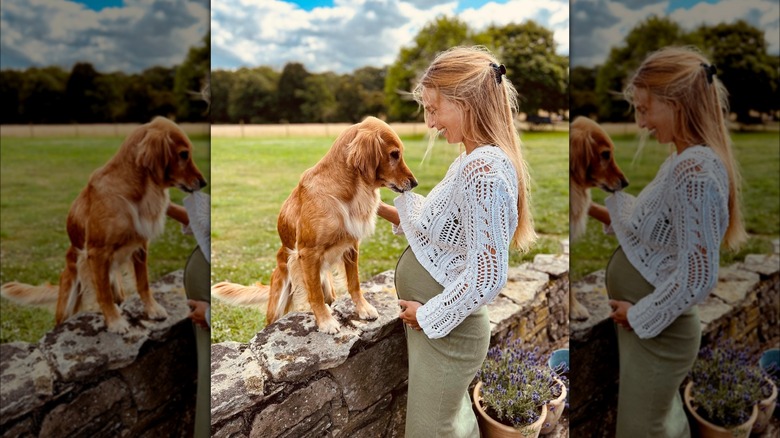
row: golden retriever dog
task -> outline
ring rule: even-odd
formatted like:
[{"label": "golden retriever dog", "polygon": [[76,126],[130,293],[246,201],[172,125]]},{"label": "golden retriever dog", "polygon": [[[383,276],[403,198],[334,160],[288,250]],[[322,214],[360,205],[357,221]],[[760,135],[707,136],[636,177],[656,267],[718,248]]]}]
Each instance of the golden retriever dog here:
[{"label": "golden retriever dog", "polygon": [[105,318],[108,330],[119,334],[128,332],[129,323],[122,317],[118,306],[124,299],[122,288],[122,268],[132,265],[135,277],[135,285],[149,318],[158,320],[167,318],[167,312],[154,298],[150,291],[147,269],[148,242],[163,232],[166,214],[186,222],[186,210],[169,202],[168,188],[176,187],[186,192],[194,192],[207,184],[192,158],[192,145],[185,133],[174,122],[159,116],[152,121],[134,130],[127,138],[113,157],[102,167],[93,172],[86,186],[71,205],[66,226],[71,245],[66,254],[66,265],[60,276],[59,287],[50,285],[34,286],[13,282],[2,286],[2,296],[24,304],[44,304],[56,299],[56,323],[59,324],[82,309],[91,300],[96,301]]},{"label": "golden retriever dog", "polygon": [[302,310],[301,303],[308,301],[320,331],[333,334],[339,331],[339,326],[326,303],[331,304],[335,298],[331,269],[343,266],[348,290],[360,319],[376,319],[379,313],[364,297],[359,285],[358,260],[360,241],[374,232],[379,198],[379,188],[386,187],[400,193],[416,187],[417,182],[403,159],[403,144],[395,132],[385,122],[369,116],[364,121],[350,127],[339,136],[326,155],[313,167],[303,173],[298,184],[283,204],[278,219],[277,228],[282,244],[277,253],[277,263],[268,286],[260,284],[245,286],[223,282],[212,286],[212,295],[232,304],[257,305],[267,301],[266,320],[270,324],[292,310]]},{"label": "golden retriever dog", "polygon": [[[591,202],[590,188],[598,187],[608,192],[615,192],[628,186],[628,181],[614,160],[614,145],[607,133],[594,121],[585,117],[577,117],[570,126],[570,238],[573,242],[585,232],[589,207]],[[577,301],[574,293],[570,293],[570,318],[577,320],[583,320],[589,317],[587,309]]]}]

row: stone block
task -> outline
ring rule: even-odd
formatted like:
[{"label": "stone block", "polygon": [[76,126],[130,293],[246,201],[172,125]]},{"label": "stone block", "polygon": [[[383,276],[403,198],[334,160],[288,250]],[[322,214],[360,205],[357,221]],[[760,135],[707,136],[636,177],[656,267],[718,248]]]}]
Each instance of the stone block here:
[{"label": "stone block", "polygon": [[608,303],[608,298],[604,281],[604,269],[583,277],[580,281],[571,284],[570,293],[575,293],[578,301],[586,307],[590,315],[588,319],[582,321],[570,320],[569,325],[572,339],[584,339],[590,337],[593,327],[605,320],[609,319],[611,309]]},{"label": "stone block", "polygon": [[211,352],[211,424],[216,424],[237,415],[259,403],[274,392],[270,391],[266,395],[266,372],[261,365],[259,360],[246,344],[231,342],[212,345]]},{"label": "stone block", "polygon": [[490,322],[496,325],[492,330],[492,333],[500,332],[513,324],[513,316],[523,309],[508,298],[507,298],[500,295],[487,306]]},{"label": "stone block", "polygon": [[97,435],[102,436],[119,436],[124,433],[136,422],[137,414],[130,401],[128,386],[118,378],[111,378],[100,383],[96,386],[81,393],[68,403],[58,405],[43,418],[39,436],[52,437],[81,436]]},{"label": "stone block", "polygon": [[408,370],[406,345],[404,337],[399,335],[382,341],[372,348],[363,351],[350,358],[343,364],[330,370],[333,379],[342,389],[344,399],[350,411],[361,411],[376,403],[406,380],[408,375]]},{"label": "stone block", "polygon": [[738,303],[745,299],[750,291],[754,289],[760,280],[759,274],[751,271],[730,266],[731,267],[724,267],[719,270],[719,281],[712,293],[727,303],[733,305]]},{"label": "stone block", "polygon": [[93,376],[105,371],[118,369],[129,365],[135,361],[142,346],[149,340],[163,340],[175,325],[185,320],[188,312],[185,298],[179,295],[155,293],[155,298],[170,313],[167,319],[160,321],[149,321],[143,313],[140,298],[136,295],[129,297],[122,306],[123,316],[129,320],[131,326],[127,334],[121,335],[107,331],[102,314],[91,312],[77,315],[69,319],[46,334],[39,343],[41,350],[63,381],[70,382]]},{"label": "stone block", "polygon": [[160,408],[175,396],[195,397],[195,382],[197,375],[197,363],[195,342],[190,321],[182,321],[179,325],[170,330],[171,339],[164,343],[149,343],[142,355],[130,365],[118,371],[129,387],[135,404],[140,411],[146,411]]},{"label": "stone block", "polygon": [[745,258],[743,265],[744,269],[760,274],[763,276],[770,276],[779,272],[780,272],[780,254],[774,254],[768,255],[760,254],[748,254]]},{"label": "stone block", "polygon": [[534,258],[533,263],[528,267],[531,269],[546,273],[554,277],[561,277],[568,274],[569,270],[569,256],[564,254],[557,255],[541,254],[537,254]]},{"label": "stone block", "polygon": [[[279,436],[314,414],[340,396],[339,389],[330,378],[323,378],[315,381],[307,386],[292,393],[278,403],[269,405],[261,412],[253,417],[250,438],[271,437]],[[323,416],[328,414],[324,412]]]},{"label": "stone block", "polygon": [[4,424],[41,406],[54,397],[54,375],[41,351],[36,346],[23,342],[0,344],[0,397],[0,425]]},{"label": "stone block", "polygon": [[508,279],[507,283],[500,294],[510,299],[520,306],[524,306],[533,302],[536,295],[549,283],[549,275],[543,272],[519,268],[510,268],[508,274]]},{"label": "stone block", "polygon": [[730,306],[714,296],[710,296],[698,305],[699,314],[703,329],[712,322],[717,320],[732,310]]},{"label": "stone block", "polygon": [[318,371],[333,368],[340,365],[346,361],[353,345],[359,340],[360,330],[343,324],[339,333],[332,335],[318,331],[313,314],[296,312],[286,315],[257,334],[249,343],[249,347],[260,360],[274,382],[291,382],[305,379]]},{"label": "stone block", "polygon": [[364,293],[365,297],[370,304],[374,305],[380,316],[374,320],[361,320],[358,316],[353,302],[349,296],[338,299],[333,306],[333,314],[342,325],[358,330],[360,340],[365,342],[372,343],[384,338],[402,324],[398,316],[400,309],[397,296],[394,287],[383,284],[373,283],[375,286],[369,286],[371,290]]},{"label": "stone block", "polygon": [[243,432],[245,425],[243,417],[239,416],[234,419],[225,423],[225,424],[216,430],[216,431],[212,428],[211,438],[245,438],[248,436]]}]

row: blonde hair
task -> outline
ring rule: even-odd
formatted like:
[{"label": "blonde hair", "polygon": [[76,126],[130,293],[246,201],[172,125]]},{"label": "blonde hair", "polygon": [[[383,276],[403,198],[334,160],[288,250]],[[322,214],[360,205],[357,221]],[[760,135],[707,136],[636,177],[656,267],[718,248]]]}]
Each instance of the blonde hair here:
[{"label": "blonde hair", "polygon": [[667,47],[649,55],[634,74],[624,92],[625,99],[633,106],[634,89],[641,88],[646,90],[654,97],[674,107],[675,139],[688,145],[702,145],[712,148],[722,161],[727,170],[729,181],[729,197],[728,201],[729,223],[724,238],[724,243],[734,251],[747,238],[740,209],[740,194],[741,178],[733,152],[726,120],[728,113],[728,93],[711,64],[698,50],[692,47]]},{"label": "blonde hair", "polygon": [[509,80],[498,70],[499,63],[486,47],[477,46],[473,47],[455,47],[439,54],[424,73],[413,92],[414,99],[422,105],[422,89],[435,90],[442,96],[459,107],[462,115],[462,131],[465,141],[472,142],[477,145],[495,145],[505,152],[510,159],[516,171],[518,180],[518,224],[511,243],[521,251],[527,251],[536,238],[530,207],[530,179],[526,164],[522,157],[520,139],[513,122],[513,109],[517,110],[517,92]]}]

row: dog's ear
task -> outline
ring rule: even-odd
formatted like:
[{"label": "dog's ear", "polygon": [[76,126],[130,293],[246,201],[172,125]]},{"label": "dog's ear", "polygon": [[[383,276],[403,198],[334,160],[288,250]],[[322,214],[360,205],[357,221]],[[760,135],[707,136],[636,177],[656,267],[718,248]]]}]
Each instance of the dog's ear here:
[{"label": "dog's ear", "polygon": [[383,143],[381,132],[372,127],[359,126],[357,128],[357,133],[347,146],[347,161],[353,167],[368,181],[372,181],[376,179],[377,173],[381,158],[381,154]]},{"label": "dog's ear", "polygon": [[136,164],[146,169],[153,174],[158,181],[164,181],[166,170],[170,162],[171,152],[173,141],[168,130],[156,123],[157,120],[138,129],[145,129],[143,137],[138,144]]},{"label": "dog's ear", "polygon": [[577,184],[584,184],[587,179],[587,172],[592,159],[591,145],[591,141],[588,130],[576,128],[571,130],[570,135],[570,176]]}]

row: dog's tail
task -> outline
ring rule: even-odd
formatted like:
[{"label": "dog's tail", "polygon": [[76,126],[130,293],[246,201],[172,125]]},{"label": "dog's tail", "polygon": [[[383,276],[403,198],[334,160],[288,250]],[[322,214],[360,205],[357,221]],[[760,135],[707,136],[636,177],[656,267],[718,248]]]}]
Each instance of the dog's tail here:
[{"label": "dog's tail", "polygon": [[223,301],[235,305],[253,305],[255,306],[267,303],[269,299],[270,287],[259,283],[249,286],[245,286],[227,282],[220,282],[211,287],[211,295]]},{"label": "dog's tail", "polygon": [[53,308],[56,304],[60,288],[56,285],[47,284],[36,286],[15,282],[10,282],[0,286],[0,295],[18,304],[47,307]]}]

